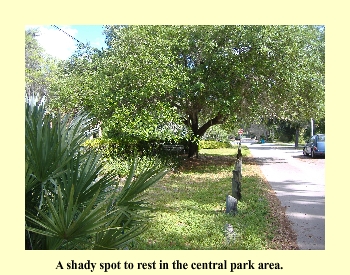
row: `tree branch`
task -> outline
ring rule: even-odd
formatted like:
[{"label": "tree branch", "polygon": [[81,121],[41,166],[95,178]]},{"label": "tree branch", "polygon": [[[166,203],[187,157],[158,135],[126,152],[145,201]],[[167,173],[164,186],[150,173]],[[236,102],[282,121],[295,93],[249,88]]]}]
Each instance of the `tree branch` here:
[{"label": "tree branch", "polygon": [[203,136],[204,134],[211,126],[224,123],[226,119],[220,112],[216,117],[213,118],[208,121],[203,125],[199,128],[196,134],[199,136]]}]

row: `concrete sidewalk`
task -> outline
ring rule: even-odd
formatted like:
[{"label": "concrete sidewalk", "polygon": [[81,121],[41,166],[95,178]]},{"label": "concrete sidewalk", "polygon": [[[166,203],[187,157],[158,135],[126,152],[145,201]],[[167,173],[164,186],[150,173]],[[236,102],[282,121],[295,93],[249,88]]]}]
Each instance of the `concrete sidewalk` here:
[{"label": "concrete sidewalk", "polygon": [[325,250],[325,186],[324,159],[312,159],[302,155],[302,150],[295,149],[291,146],[276,146],[276,144],[270,143],[259,144],[247,142],[243,142],[249,149],[254,158],[257,158],[260,168],[281,202],[282,206],[286,207],[286,215],[291,221],[293,230],[296,232],[299,249],[304,250]]}]

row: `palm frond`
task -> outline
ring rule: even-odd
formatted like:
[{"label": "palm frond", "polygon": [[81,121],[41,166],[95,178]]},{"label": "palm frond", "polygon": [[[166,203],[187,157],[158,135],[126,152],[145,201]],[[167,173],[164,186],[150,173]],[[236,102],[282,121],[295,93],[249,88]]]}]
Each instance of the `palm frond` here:
[{"label": "palm frond", "polygon": [[25,156],[26,242],[31,249],[119,249],[144,230],[150,217],[147,213],[151,209],[145,200],[139,199],[144,191],[163,177],[167,171],[162,167],[156,165],[144,171],[136,178],[137,161],[135,157],[130,169],[129,174],[124,185],[120,191],[112,173],[102,174],[103,167],[100,155],[92,151],[84,149],[82,146],[86,139],[85,132],[89,125],[89,120],[87,114],[79,113],[73,117],[68,115],[50,114],[46,113],[44,104],[31,99],[26,101],[25,140]]}]

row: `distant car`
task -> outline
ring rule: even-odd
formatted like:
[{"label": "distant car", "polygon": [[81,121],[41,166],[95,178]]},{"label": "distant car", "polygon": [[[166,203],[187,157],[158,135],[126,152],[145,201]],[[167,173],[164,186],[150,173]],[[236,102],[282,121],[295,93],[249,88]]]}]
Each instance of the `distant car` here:
[{"label": "distant car", "polygon": [[313,136],[312,136],[310,140],[305,145],[303,149],[303,154],[307,156],[311,154],[311,157],[314,158],[317,156],[325,156],[325,134],[318,134]]}]

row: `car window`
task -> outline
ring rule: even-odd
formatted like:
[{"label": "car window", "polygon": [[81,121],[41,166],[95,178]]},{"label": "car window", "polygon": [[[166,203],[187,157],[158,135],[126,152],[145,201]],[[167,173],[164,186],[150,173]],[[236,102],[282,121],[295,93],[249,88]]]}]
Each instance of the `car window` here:
[{"label": "car window", "polygon": [[323,141],[324,143],[325,139],[325,135],[319,135],[318,137],[318,141]]}]

